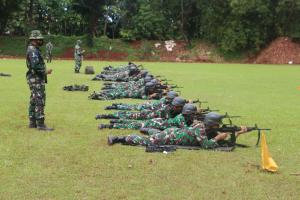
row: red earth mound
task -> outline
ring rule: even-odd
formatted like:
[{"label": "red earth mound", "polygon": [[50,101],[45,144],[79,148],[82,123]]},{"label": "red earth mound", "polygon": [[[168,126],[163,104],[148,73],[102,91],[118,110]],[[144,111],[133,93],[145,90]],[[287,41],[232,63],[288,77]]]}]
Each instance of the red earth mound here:
[{"label": "red earth mound", "polygon": [[300,44],[293,42],[290,38],[284,37],[280,37],[275,40],[266,48],[260,52],[260,53],[255,60],[254,63],[263,64],[300,64]]},{"label": "red earth mound", "polygon": [[73,48],[70,48],[66,50],[60,57],[64,59],[73,59],[74,57],[74,52]]}]

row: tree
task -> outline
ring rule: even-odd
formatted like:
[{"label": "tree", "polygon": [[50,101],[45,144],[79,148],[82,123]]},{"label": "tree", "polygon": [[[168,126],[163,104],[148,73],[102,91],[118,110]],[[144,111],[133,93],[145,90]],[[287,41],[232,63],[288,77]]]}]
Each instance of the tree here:
[{"label": "tree", "polygon": [[19,8],[20,2],[23,0],[13,0],[15,1],[7,0],[0,0],[0,33],[3,33],[5,30],[6,26],[8,22],[8,21],[13,14],[14,12],[18,11],[20,7]]},{"label": "tree", "polygon": [[93,38],[96,32],[96,27],[98,20],[102,15],[103,17],[104,10],[104,6],[108,4],[108,0],[74,0],[73,3],[73,7],[77,12],[81,14],[83,18],[87,21],[88,27],[87,33],[88,35],[88,44],[89,46],[93,46]]}]

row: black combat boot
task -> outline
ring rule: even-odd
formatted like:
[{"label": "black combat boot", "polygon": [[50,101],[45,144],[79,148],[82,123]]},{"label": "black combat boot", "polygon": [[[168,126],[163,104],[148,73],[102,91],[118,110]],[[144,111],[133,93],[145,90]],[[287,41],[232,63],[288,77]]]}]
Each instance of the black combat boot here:
[{"label": "black combat boot", "polygon": [[113,104],[110,106],[108,106],[104,109],[106,110],[110,110],[117,109],[117,104]]},{"label": "black combat boot", "polygon": [[102,129],[107,128],[112,129],[113,128],[113,124],[99,124],[98,129]]},{"label": "black combat boot", "polygon": [[35,118],[31,118],[30,116],[29,121],[29,126],[27,127],[32,128],[37,128],[36,118],[35,120]]},{"label": "black combat boot", "polygon": [[107,106],[106,105],[105,110],[111,110],[115,108],[112,106]]},{"label": "black combat boot", "polygon": [[55,129],[46,126],[44,122],[44,119],[40,119],[38,120],[37,121],[37,129],[41,131],[52,131]]},{"label": "black combat boot", "polygon": [[140,128],[140,132],[144,134],[148,134],[148,133],[150,129],[151,128]]},{"label": "black combat boot", "polygon": [[97,114],[95,118],[96,119],[119,119],[119,117],[117,117],[112,114]]},{"label": "black combat boot", "polygon": [[120,123],[122,121],[119,119],[111,119],[110,122],[112,124],[116,123]]},{"label": "black combat boot", "polygon": [[108,136],[108,145],[112,145],[116,143],[126,144],[126,137],[124,136]]}]

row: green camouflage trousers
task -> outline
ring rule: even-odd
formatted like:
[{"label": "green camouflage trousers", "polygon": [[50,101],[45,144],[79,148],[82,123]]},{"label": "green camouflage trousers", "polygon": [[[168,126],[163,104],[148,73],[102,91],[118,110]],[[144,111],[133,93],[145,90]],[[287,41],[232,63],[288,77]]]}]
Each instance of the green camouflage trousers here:
[{"label": "green camouflage trousers", "polygon": [[140,104],[123,104],[125,103],[116,104],[116,109],[119,110],[136,110],[140,111],[145,110],[154,110],[159,109],[166,104],[164,103],[166,102],[158,101],[154,101],[152,102],[147,102]]},{"label": "green camouflage trousers", "polygon": [[162,130],[172,127],[174,127],[183,128],[187,126],[185,120],[182,116],[183,115],[179,115],[174,118],[167,119],[157,118],[152,119],[144,121],[139,121],[129,120],[123,119],[117,120],[117,123],[114,123],[113,128],[118,129],[134,129],[149,128],[153,128],[157,129]]},{"label": "green camouflage trousers", "polygon": [[116,107],[117,110],[138,110],[138,108],[139,104],[129,104],[119,103],[121,104],[117,104]]},{"label": "green camouflage trousers", "polygon": [[155,130],[151,133],[149,137],[145,136],[135,135],[130,135],[126,137],[126,144],[131,145],[147,145],[151,144],[162,145],[172,145],[195,146],[199,146],[205,149],[210,149],[218,147],[218,143],[212,139],[208,140],[206,136],[202,134],[205,134],[205,130],[202,130],[198,128],[193,129],[191,128],[186,128],[182,129],[176,128],[170,128],[163,131]]},{"label": "green camouflage trousers", "polygon": [[50,62],[51,64],[52,60],[52,52],[48,50],[46,50],[46,57],[47,63]]},{"label": "green camouflage trousers", "polygon": [[27,78],[27,82],[29,86],[30,92],[31,92],[29,106],[29,118],[39,120],[44,118],[44,110],[46,97],[45,88],[45,82],[38,77],[33,75],[29,75]]},{"label": "green camouflage trousers", "polygon": [[163,118],[165,119],[170,117],[169,111],[170,112],[168,107],[162,107],[161,109],[155,110],[143,110],[139,112],[124,111],[120,111],[112,114],[114,115],[114,116],[119,118],[137,120],[144,120],[158,118]]},{"label": "green camouflage trousers", "polygon": [[82,58],[78,56],[76,56],[75,59],[75,71],[78,72],[79,72],[80,69],[82,64]]}]

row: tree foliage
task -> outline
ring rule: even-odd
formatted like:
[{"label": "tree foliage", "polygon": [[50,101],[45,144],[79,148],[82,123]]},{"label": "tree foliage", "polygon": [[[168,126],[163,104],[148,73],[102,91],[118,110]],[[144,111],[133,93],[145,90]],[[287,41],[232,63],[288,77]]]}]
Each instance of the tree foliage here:
[{"label": "tree foliage", "polygon": [[44,33],[68,35],[88,35],[89,45],[93,45],[93,38],[104,35],[114,39],[116,37],[127,40],[140,39],[156,39],[160,40],[173,39],[182,39],[188,42],[194,39],[199,39],[206,40],[216,45],[224,52],[257,51],[273,39],[279,36],[288,36],[293,38],[300,39],[300,1],[298,0],[218,0],[138,0],[16,0],[12,1],[6,0],[0,0],[0,29],[1,33],[9,31],[15,34],[23,35],[35,28],[41,29]]}]

